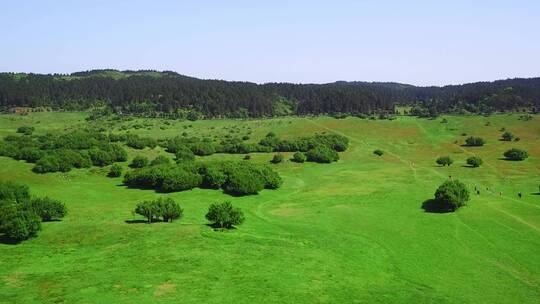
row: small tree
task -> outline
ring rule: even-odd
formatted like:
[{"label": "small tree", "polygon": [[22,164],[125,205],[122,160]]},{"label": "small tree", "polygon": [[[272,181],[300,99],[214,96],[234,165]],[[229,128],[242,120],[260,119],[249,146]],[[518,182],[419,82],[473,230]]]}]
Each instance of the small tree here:
[{"label": "small tree", "polygon": [[382,150],[378,149],[375,149],[373,153],[378,156],[382,156],[384,153]]},{"label": "small tree", "polygon": [[339,156],[337,152],[334,150],[325,146],[319,146],[314,148],[307,151],[306,154],[307,160],[311,162],[326,163],[330,163],[339,160]]},{"label": "small tree", "polygon": [[213,203],[209,208],[208,212],[205,217],[216,227],[221,228],[229,229],[236,225],[242,224],[245,219],[242,211],[238,208],[233,206],[230,202],[227,201],[222,203]]},{"label": "small tree", "polygon": [[502,140],[505,141],[512,141],[514,138],[514,136],[511,132],[507,131],[502,134]]},{"label": "small tree", "polygon": [[121,166],[118,164],[113,164],[111,167],[109,172],[107,176],[110,177],[120,177],[122,173],[122,166]]},{"label": "small tree", "polygon": [[485,140],[484,139],[480,137],[475,137],[471,136],[466,139],[466,145],[469,146],[482,146],[485,144]]},{"label": "small tree", "polygon": [[280,163],[282,162],[284,158],[283,155],[278,153],[279,154],[275,154],[270,162],[274,164]]},{"label": "small tree", "polygon": [[147,157],[138,155],[139,156],[135,156],[130,165],[131,168],[142,168],[148,165],[149,161]]},{"label": "small tree", "polygon": [[5,236],[10,239],[19,242],[25,240],[37,235],[37,233],[41,228],[41,218],[32,211],[12,203],[7,204],[0,205],[0,232],[4,233]]},{"label": "small tree", "polygon": [[156,220],[159,215],[158,216],[158,211],[157,204],[153,201],[144,201],[139,203],[136,207],[134,211],[138,214],[143,216],[147,218],[148,223],[151,223]]},{"label": "small tree", "polygon": [[64,204],[58,200],[52,199],[48,197],[44,197],[42,198],[36,198],[32,199],[29,203],[29,207],[28,209],[32,211],[41,218],[42,221],[50,221],[54,219],[58,219],[62,218],[67,214],[67,210]]},{"label": "small tree", "polygon": [[156,202],[158,213],[163,219],[164,222],[172,222],[177,219],[181,218],[183,214],[183,210],[178,203],[176,203],[173,199],[169,198],[159,198]]},{"label": "small tree", "polygon": [[526,159],[527,157],[528,159],[528,154],[526,151],[519,149],[515,148],[511,148],[513,149],[507,150],[504,154],[505,158],[509,160],[517,161],[521,161]]},{"label": "small tree", "polygon": [[302,163],[306,161],[306,157],[304,153],[300,152],[296,152],[295,154],[294,152],[292,159],[291,159],[293,162]]},{"label": "small tree", "polygon": [[446,211],[452,211],[452,212],[465,205],[469,199],[469,192],[464,184],[458,180],[448,180],[438,187],[435,193],[435,201],[439,210]]},{"label": "small tree", "polygon": [[436,159],[436,163],[442,166],[450,166],[454,161],[448,156],[443,156]]},{"label": "small tree", "polygon": [[476,156],[472,156],[467,159],[467,164],[473,167],[480,167],[478,166],[482,165],[483,161],[480,157]]}]

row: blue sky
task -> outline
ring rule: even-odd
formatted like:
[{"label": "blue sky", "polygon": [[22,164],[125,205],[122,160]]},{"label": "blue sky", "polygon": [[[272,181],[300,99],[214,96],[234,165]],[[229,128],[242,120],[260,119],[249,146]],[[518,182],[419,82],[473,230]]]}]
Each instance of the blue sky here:
[{"label": "blue sky", "polygon": [[0,1],[0,71],[47,73],[61,73],[100,68],[173,70],[183,74],[203,78],[265,82],[325,83],[338,80],[393,81],[422,85],[437,85],[520,77],[540,76],[540,1],[413,1],[217,1],[44,1],[6,1]]}]

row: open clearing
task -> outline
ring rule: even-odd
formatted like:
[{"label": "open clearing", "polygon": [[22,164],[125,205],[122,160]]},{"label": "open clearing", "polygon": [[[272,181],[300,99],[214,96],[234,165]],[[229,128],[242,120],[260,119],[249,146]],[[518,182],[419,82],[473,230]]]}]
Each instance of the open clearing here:
[{"label": "open clearing", "polygon": [[[31,164],[0,156],[0,179],[28,184],[33,194],[54,197],[66,203],[70,214],[60,222],[45,223],[38,237],[16,245],[0,244],[0,303],[385,303],[538,303],[540,290],[540,116],[528,121],[519,120],[517,115],[445,116],[448,122],[407,117],[390,120],[336,119],[327,117],[244,120],[174,121],[169,125],[158,119],[135,120],[149,125],[130,132],[157,138],[168,138],[186,132],[192,135],[225,135],[230,126],[252,127],[251,141],[255,142],[271,131],[286,139],[321,132],[332,132],[349,137],[350,146],[337,163],[327,164],[285,162],[274,166],[285,182],[278,190],[265,190],[254,196],[232,197],[219,190],[197,189],[169,194],[159,194],[152,190],[127,189],[120,178],[106,178],[108,168],[75,169],[67,173],[34,174]],[[34,113],[27,116],[0,115],[0,136],[12,134],[22,125],[33,125],[37,133],[58,132],[85,124],[85,113]],[[466,183],[471,191],[470,204],[454,213],[427,213],[420,207],[450,175]],[[125,221],[139,218],[131,213],[137,202],[163,195],[173,197],[184,209],[184,218],[173,223],[129,224]],[[246,222],[236,230],[218,233],[208,227],[204,215],[211,203],[229,200],[244,210]],[[521,163],[501,160],[503,152],[512,147],[528,150],[530,157]],[[484,137],[488,143],[482,147],[461,147],[465,138],[462,133]],[[518,142],[499,141],[502,126],[522,139]],[[434,160],[441,155],[449,155],[456,161],[451,167],[437,167]],[[480,168],[465,167],[465,159],[476,154],[485,161]],[[166,153],[160,148],[141,151],[129,149],[130,159],[137,154],[152,156]],[[268,162],[274,153],[252,155],[252,162]],[[243,159],[243,155],[215,154],[207,158]],[[386,151],[381,158],[372,153],[376,148]],[[480,188],[480,195],[471,192],[474,187]]]}]

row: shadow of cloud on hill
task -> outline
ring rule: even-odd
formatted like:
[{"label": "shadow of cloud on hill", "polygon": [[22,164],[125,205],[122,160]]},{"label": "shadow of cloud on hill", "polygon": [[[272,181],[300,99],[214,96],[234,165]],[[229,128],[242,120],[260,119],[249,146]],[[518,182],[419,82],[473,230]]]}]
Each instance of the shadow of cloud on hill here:
[{"label": "shadow of cloud on hill", "polygon": [[430,213],[449,213],[453,211],[451,209],[440,206],[435,199],[428,199],[423,202],[421,207],[425,212]]}]

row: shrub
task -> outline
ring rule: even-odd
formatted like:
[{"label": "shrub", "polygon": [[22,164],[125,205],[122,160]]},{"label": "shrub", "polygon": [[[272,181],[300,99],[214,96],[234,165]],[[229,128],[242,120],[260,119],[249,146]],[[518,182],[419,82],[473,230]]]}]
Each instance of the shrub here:
[{"label": "shrub", "polygon": [[526,151],[519,149],[515,148],[511,148],[513,149],[507,150],[504,154],[505,158],[509,160],[517,161],[521,161],[526,159],[527,157],[528,159],[528,154]]},{"label": "shrub", "polygon": [[181,147],[183,148],[179,148],[175,153],[176,158],[176,162],[187,162],[192,161],[196,158],[195,157],[192,151],[186,147]]},{"label": "shrub", "polygon": [[130,165],[131,168],[142,168],[147,166],[149,162],[148,158],[147,157],[138,155],[134,157]]},{"label": "shrub", "polygon": [[41,228],[41,222],[39,216],[30,210],[26,210],[20,206],[13,204],[4,204],[0,206],[0,231],[8,238],[17,242],[26,240],[37,235],[37,233]]},{"label": "shrub", "polygon": [[113,157],[111,154],[106,151],[97,148],[93,148],[88,151],[88,155],[89,155],[93,165],[103,167],[103,166],[107,166],[113,163]]},{"label": "shrub", "polygon": [[180,168],[176,168],[176,169],[168,172],[164,175],[160,190],[164,192],[171,192],[182,191],[192,189],[200,185],[202,181],[202,177],[198,174]]},{"label": "shrub", "polygon": [[67,210],[64,204],[57,200],[46,197],[41,198],[36,198],[32,199],[29,203],[29,209],[31,210],[40,217],[42,221],[50,221],[54,219],[58,219],[62,218],[67,214]]},{"label": "shrub", "polygon": [[304,153],[300,152],[295,152],[293,155],[292,159],[291,159],[293,162],[302,163],[306,161],[306,157]]},{"label": "shrub", "polygon": [[469,192],[466,187],[463,183],[457,180],[450,180],[445,182],[439,186],[435,193],[435,201],[440,210],[447,211],[454,211],[461,207],[465,205],[469,199]]},{"label": "shrub", "polygon": [[467,162],[467,164],[473,167],[480,167],[478,166],[482,165],[483,161],[480,157],[476,156],[472,156],[468,158],[466,162]]},{"label": "shrub", "polygon": [[33,128],[35,127],[27,126],[22,126],[17,129],[17,133],[21,133],[25,135],[32,135],[35,129]]},{"label": "shrub", "polygon": [[507,131],[502,134],[502,140],[505,141],[512,141],[514,138],[514,136],[511,132]]},{"label": "shrub", "polygon": [[214,227],[220,228],[231,229],[234,225],[238,225],[242,224],[245,219],[242,211],[238,208],[233,206],[230,202],[227,201],[222,203],[214,203],[210,206],[208,211],[206,215],[206,219],[211,222]]},{"label": "shrub", "polygon": [[247,154],[248,155],[245,155],[243,159],[246,160],[250,160],[251,159],[251,155]]},{"label": "shrub", "polygon": [[36,164],[32,170],[37,173],[41,173],[54,172],[60,171],[60,163],[61,163],[57,156],[53,155],[47,155],[38,160]]},{"label": "shrub", "polygon": [[378,156],[382,156],[384,153],[382,150],[378,149],[375,149],[373,153]]},{"label": "shrub", "polygon": [[117,164],[113,164],[111,167],[109,172],[107,176],[110,177],[120,177],[122,173],[122,166],[121,166]]},{"label": "shrub", "polygon": [[0,203],[3,202],[22,203],[28,201],[30,198],[29,188],[25,185],[24,185],[9,181],[0,182]]},{"label": "shrub", "polygon": [[330,163],[339,160],[339,156],[336,151],[325,146],[318,146],[306,152],[306,157],[307,161],[313,162],[324,163]]},{"label": "shrub", "polygon": [[155,158],[155,159],[151,161],[150,165],[152,166],[161,165],[169,165],[171,161],[169,158],[163,155],[160,155]]},{"label": "shrub", "polygon": [[436,159],[436,163],[442,166],[450,166],[454,161],[448,156],[443,156]]},{"label": "shrub", "polygon": [[203,179],[202,184],[203,186],[208,188],[217,189],[221,187],[226,181],[227,177],[223,171],[218,169],[219,168],[212,167],[202,168],[202,171]]},{"label": "shrub", "polygon": [[152,222],[157,220],[159,215],[158,214],[158,210],[157,203],[154,201],[144,201],[137,204],[137,205],[134,211],[136,213],[143,216],[147,219],[148,223],[152,223]]},{"label": "shrub", "polygon": [[203,156],[214,154],[216,152],[215,148],[213,144],[209,142],[198,142],[196,143],[192,144],[191,143],[190,148],[194,155]]},{"label": "shrub", "polygon": [[161,216],[164,222],[172,222],[177,219],[181,218],[183,214],[183,210],[178,203],[176,203],[173,199],[169,198],[160,198],[155,201],[158,216]]},{"label": "shrub", "polygon": [[228,177],[226,183],[223,185],[225,192],[235,195],[249,195],[256,194],[265,187],[265,182],[256,176],[253,171],[247,170],[236,170],[228,173]]},{"label": "shrub", "polygon": [[466,145],[469,146],[482,146],[485,144],[485,140],[484,139],[480,137],[475,137],[471,136],[466,139]]},{"label": "shrub", "polygon": [[283,162],[284,157],[283,156],[282,154],[275,154],[270,162],[274,164],[280,163]]}]

